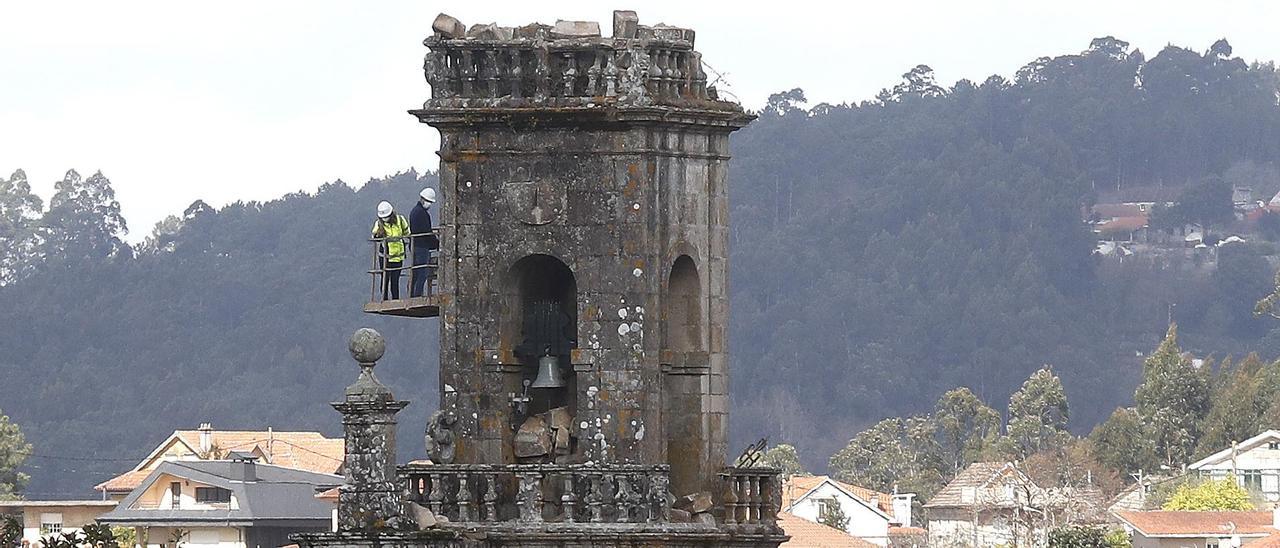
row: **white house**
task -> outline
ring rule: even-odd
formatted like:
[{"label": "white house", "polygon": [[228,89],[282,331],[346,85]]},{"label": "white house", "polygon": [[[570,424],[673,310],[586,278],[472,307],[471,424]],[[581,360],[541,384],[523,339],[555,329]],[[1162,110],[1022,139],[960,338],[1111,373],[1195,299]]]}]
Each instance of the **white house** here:
[{"label": "white house", "polygon": [[1280,430],[1268,430],[1258,435],[1223,449],[1189,465],[1188,470],[1204,478],[1219,479],[1234,476],[1240,485],[1253,492],[1260,493],[1268,502],[1280,502]]},{"label": "white house", "polygon": [[77,532],[87,525],[93,524],[99,516],[112,510],[116,505],[117,501],[87,500],[34,501],[30,500],[15,500],[11,501],[0,501],[0,515],[11,515],[18,519],[23,528],[22,541],[30,545],[37,545],[42,538],[59,535],[68,532]]},{"label": "white house", "polygon": [[782,511],[816,523],[835,504],[849,520],[845,531],[852,536],[879,546],[888,546],[892,537],[922,536],[923,531],[912,527],[911,508],[912,494],[887,494],[834,480],[827,476],[797,476],[790,479],[784,484],[783,491]]}]

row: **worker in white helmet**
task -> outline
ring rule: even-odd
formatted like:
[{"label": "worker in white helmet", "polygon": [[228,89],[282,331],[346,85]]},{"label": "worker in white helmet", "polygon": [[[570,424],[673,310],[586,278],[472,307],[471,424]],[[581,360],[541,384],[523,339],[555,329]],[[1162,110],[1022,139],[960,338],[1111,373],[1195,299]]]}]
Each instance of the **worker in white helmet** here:
[{"label": "worker in white helmet", "polygon": [[410,297],[421,297],[432,273],[429,265],[432,250],[437,249],[439,245],[437,236],[432,232],[433,227],[429,209],[436,200],[436,193],[435,189],[427,187],[420,192],[419,199],[410,213],[409,220],[411,231],[413,235],[412,242],[413,267],[411,271]]},{"label": "worker in white helmet", "polygon": [[387,201],[381,201],[378,205],[376,210],[377,216],[372,231],[373,238],[379,241],[382,259],[382,299],[399,300],[399,280],[405,257],[405,239],[410,233],[410,226],[405,217],[395,213],[392,205]]}]

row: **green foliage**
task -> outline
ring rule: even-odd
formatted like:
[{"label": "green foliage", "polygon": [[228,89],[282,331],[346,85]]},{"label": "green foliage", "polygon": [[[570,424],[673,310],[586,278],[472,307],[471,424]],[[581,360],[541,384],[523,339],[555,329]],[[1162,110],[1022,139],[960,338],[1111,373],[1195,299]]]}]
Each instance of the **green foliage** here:
[{"label": "green foliage", "polygon": [[110,526],[110,534],[114,539],[118,548],[132,548],[137,544],[136,531],[133,527],[114,526]]},{"label": "green foliage", "polygon": [[0,286],[25,278],[31,274],[36,264],[36,250],[40,241],[37,228],[43,201],[33,193],[24,171],[18,169],[7,179],[0,177]]},{"label": "green foliage", "polygon": [[1249,493],[1232,477],[1221,480],[1209,480],[1194,484],[1186,483],[1179,485],[1171,497],[1161,507],[1165,510],[1214,511],[1226,511],[1230,510],[1245,511],[1254,509]]},{"label": "green foliage", "polygon": [[784,476],[806,476],[810,475],[805,470],[799,459],[798,453],[795,447],[789,444],[780,444],[768,449],[756,464],[761,467],[769,467],[781,469]]},{"label": "green foliage", "polygon": [[1162,464],[1175,468],[1188,461],[1194,450],[1200,433],[1199,419],[1207,412],[1209,405],[1208,379],[1206,373],[1196,369],[1189,360],[1182,355],[1177,339],[1177,327],[1170,325],[1165,338],[1155,352],[1146,359],[1143,366],[1143,382],[1134,393],[1138,413],[1148,437],[1153,443],[1155,453]]},{"label": "green foliage", "polygon": [[31,453],[32,446],[26,442],[22,431],[17,424],[10,422],[9,417],[0,412],[0,500],[15,500],[21,498],[21,492],[28,482],[29,478],[26,474],[18,471]]},{"label": "green foliage", "polygon": [[832,497],[828,503],[822,506],[822,510],[818,517],[818,522],[830,527],[843,531],[847,531],[850,519],[844,512],[838,500]]},{"label": "green foliage", "polygon": [[104,548],[111,548],[120,546],[120,541],[114,534],[112,527],[100,524],[90,524],[85,526],[79,531],[67,531],[57,535],[49,535],[41,538],[41,543],[44,548],[83,548],[87,547]]},{"label": "green foliage", "polygon": [[1010,398],[1008,436],[1019,456],[1023,458],[1034,453],[1053,449],[1062,443],[1069,414],[1068,402],[1060,380],[1047,365],[1033,374]]},{"label": "green foliage", "polygon": [[1147,437],[1146,432],[1137,411],[1132,408],[1117,408],[1107,420],[1094,428],[1089,436],[1099,460],[1106,466],[1115,470],[1124,477],[1142,470],[1150,472],[1158,468],[1159,462],[1156,455],[1153,441]]},{"label": "green foliage", "polygon": [[1257,355],[1252,354],[1232,369],[1227,361],[1217,374],[1212,392],[1210,410],[1201,423],[1201,434],[1197,451],[1197,455],[1206,455],[1230,446],[1234,442],[1243,441],[1261,432],[1261,415],[1266,409],[1258,399],[1261,388],[1263,366]]},{"label": "green foliage", "polygon": [[887,418],[856,435],[847,446],[830,457],[829,468],[834,479],[885,492],[911,492],[927,499],[944,484],[942,473],[943,464],[935,437],[935,427],[928,417]]},{"label": "green foliage", "polygon": [[54,188],[55,192],[41,221],[42,253],[46,260],[54,263],[102,260],[122,254],[131,255],[131,248],[120,239],[128,230],[110,181],[99,171],[85,180],[74,170],[69,170],[62,181],[57,182]]},{"label": "green foliage", "polygon": [[18,545],[22,537],[23,531],[22,524],[19,517],[11,514],[0,514],[0,547],[7,548],[11,548]]},{"label": "green foliage", "polygon": [[1122,529],[1116,529],[1108,532],[1105,537],[1107,548],[1132,548],[1132,540],[1129,534]]},{"label": "green foliage", "polygon": [[948,477],[952,477],[968,465],[978,460],[999,435],[1001,428],[1001,415],[983,402],[968,387],[960,387],[944,393],[935,404],[933,418],[937,428],[940,449],[950,467],[946,472]]},{"label": "green foliage", "polygon": [[1048,548],[1114,548],[1110,541],[1108,531],[1100,527],[1080,525],[1071,525],[1056,528],[1050,531],[1048,537]]}]

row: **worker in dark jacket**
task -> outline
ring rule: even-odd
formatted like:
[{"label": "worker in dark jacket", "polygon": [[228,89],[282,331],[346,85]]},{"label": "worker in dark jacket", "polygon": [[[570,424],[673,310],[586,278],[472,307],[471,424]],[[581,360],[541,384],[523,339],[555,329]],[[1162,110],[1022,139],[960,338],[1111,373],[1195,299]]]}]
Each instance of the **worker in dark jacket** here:
[{"label": "worker in dark jacket", "polygon": [[429,208],[436,200],[436,191],[431,188],[425,188],[421,191],[419,201],[412,209],[409,216],[409,222],[413,239],[412,245],[413,251],[413,268],[411,272],[411,284],[410,297],[421,297],[431,275],[431,267],[427,266],[431,257],[431,251],[438,248],[438,238],[432,231],[432,223]]}]

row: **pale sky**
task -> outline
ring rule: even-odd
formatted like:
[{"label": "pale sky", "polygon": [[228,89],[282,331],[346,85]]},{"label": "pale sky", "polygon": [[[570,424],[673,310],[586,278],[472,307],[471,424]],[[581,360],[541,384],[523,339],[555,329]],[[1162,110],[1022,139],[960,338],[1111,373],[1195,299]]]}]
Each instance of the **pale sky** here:
[{"label": "pale sky", "polygon": [[0,175],[22,167],[46,202],[65,170],[102,171],[112,180],[131,230],[128,240],[141,241],[161,217],[180,212],[197,197],[217,206],[240,199],[263,201],[340,178],[354,184],[412,167],[436,169],[436,133],[404,112],[421,105],[428,92],[422,76],[423,40],[436,13],[448,12],[468,24],[494,22],[507,26],[564,19],[598,20],[608,34],[612,9],[635,9],[643,24],[666,23],[694,28],[704,60],[726,78],[720,86],[754,109],[772,92],[801,86],[812,103],[867,100],[915,64],[929,64],[946,86],[963,77],[977,82],[994,73],[1009,76],[1032,58],[1082,51],[1092,37],[1115,35],[1152,56],[1169,42],[1201,51],[1225,36],[1245,61],[1280,59],[1280,3],[1272,1],[1068,1],[730,2],[655,0],[611,4],[597,1],[234,1],[206,2],[80,0],[0,2]]}]

